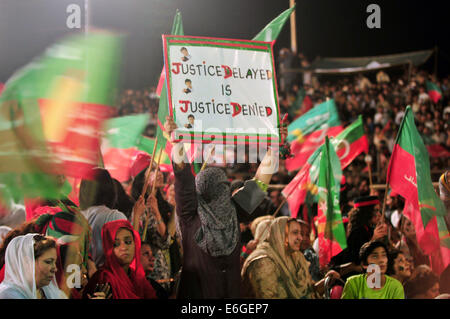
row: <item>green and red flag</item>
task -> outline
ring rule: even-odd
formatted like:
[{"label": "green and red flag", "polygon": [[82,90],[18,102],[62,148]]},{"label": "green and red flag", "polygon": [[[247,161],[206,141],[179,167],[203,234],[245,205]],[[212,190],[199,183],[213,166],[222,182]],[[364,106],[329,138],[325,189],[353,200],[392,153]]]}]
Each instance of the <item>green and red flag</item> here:
[{"label": "green and red flag", "polygon": [[431,100],[436,104],[442,97],[442,92],[438,85],[430,81],[426,81],[426,84],[427,92]]},{"label": "green and red flag", "polygon": [[308,159],[319,146],[323,144],[325,136],[337,136],[343,129],[341,125],[334,100],[332,99],[317,105],[303,115],[292,122],[288,127],[288,135],[287,139],[291,144],[291,153],[294,157],[286,159],[286,167],[288,171],[293,171],[299,169],[304,166]]},{"label": "green and red flag", "polygon": [[[300,206],[305,200],[307,193],[317,194],[317,183],[322,149],[321,145],[308,159],[301,169],[290,183],[285,188],[282,193],[287,199],[292,216],[296,217]],[[342,170],[350,164],[357,156],[363,152],[368,152],[368,143],[367,138],[364,134],[363,122],[361,115],[359,118],[334,138],[333,137],[330,141],[340,160]]]},{"label": "green and red flag", "polygon": [[342,169],[348,166],[357,156],[363,152],[368,153],[368,149],[369,145],[367,137],[365,134],[364,129],[362,117],[363,116],[359,115],[358,119],[351,124],[335,138],[331,139],[331,141],[340,160]]},{"label": "green and red flag", "polygon": [[[160,78],[156,94],[160,96],[159,103],[156,134],[158,146],[157,148],[164,147],[164,152],[170,155],[172,150],[172,145],[170,141],[169,142],[170,138],[164,128],[164,124],[168,115],[169,117],[169,107],[167,86],[165,72],[163,67]],[[171,32],[171,35],[184,35],[181,12],[177,10],[175,15]]]},{"label": "green and red flag", "polygon": [[432,264],[433,270],[439,273],[450,263],[450,239],[449,232],[444,219],[446,212],[445,206],[436,193],[432,184],[430,169],[429,155],[415,125],[413,113],[410,106],[408,106],[398,132],[395,144],[388,167],[387,182],[390,186],[393,193],[401,195],[405,200],[405,207],[411,207],[405,211],[405,215],[414,223],[418,243],[425,254],[430,254],[432,258],[437,256],[440,261],[438,266],[434,261]]},{"label": "green and red flag", "polygon": [[118,38],[111,34],[101,33],[71,36],[48,48],[45,53],[15,73],[7,83],[0,99],[0,183],[7,185],[15,196],[58,198],[60,185],[54,183],[54,174],[62,174],[68,176],[87,177],[98,162],[101,122],[111,114],[110,106],[114,104],[115,83],[118,61]]},{"label": "green and red flag", "polygon": [[[177,9],[175,15],[171,32],[171,34],[176,35],[184,35],[181,12]],[[165,84],[166,78],[165,69],[163,66],[156,90],[156,95],[160,97],[163,87]]]},{"label": "green and red flag", "polygon": [[121,182],[128,181],[130,178],[130,170],[139,150],[138,147],[142,138],[142,134],[147,126],[149,119],[149,114],[139,114],[108,119],[104,124],[105,136],[102,145],[102,150],[104,165],[106,169],[110,172],[111,176]]},{"label": "green and red flag", "polygon": [[[113,114],[112,106],[115,105],[115,96],[117,89],[120,41],[116,35],[98,32],[85,35],[79,35],[54,48],[54,55],[49,57],[48,64],[55,73],[53,78],[47,78],[50,82],[48,94],[39,98],[39,104],[42,116],[43,127],[46,139],[49,143],[54,153],[62,161],[62,175],[80,178],[92,178],[92,168],[98,166],[100,159],[100,149],[102,129],[102,123]],[[80,57],[73,56],[77,52]]]},{"label": "green and red flag", "polygon": [[342,175],[341,163],[332,145],[327,137],[325,137],[325,143],[322,147],[322,155],[320,160],[318,182],[318,228],[319,250],[319,262],[321,267],[325,267],[329,262],[331,258],[339,253],[347,247],[346,236],[341,214],[339,202],[340,186]]}]

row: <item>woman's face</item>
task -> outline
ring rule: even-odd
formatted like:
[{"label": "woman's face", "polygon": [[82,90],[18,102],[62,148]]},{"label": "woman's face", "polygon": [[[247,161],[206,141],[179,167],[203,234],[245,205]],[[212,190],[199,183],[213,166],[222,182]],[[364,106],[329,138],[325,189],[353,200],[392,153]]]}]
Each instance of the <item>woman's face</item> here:
[{"label": "woman's face", "polygon": [[288,244],[290,249],[294,251],[300,251],[300,248],[302,240],[301,225],[297,222],[294,221],[289,223],[288,232]]},{"label": "woman's face", "polygon": [[172,184],[169,186],[167,200],[171,205],[173,205],[175,204],[175,193],[174,184]]},{"label": "woman's face", "polygon": [[408,279],[411,275],[411,268],[409,263],[406,258],[403,254],[398,254],[397,258],[394,261],[394,269],[395,275],[403,279]]},{"label": "woman's face", "polygon": [[309,227],[305,225],[301,225],[301,251],[303,251],[307,249],[311,246],[310,236],[310,232]]},{"label": "woman's face", "polygon": [[[164,185],[164,176],[162,172],[158,171],[156,175],[156,187],[163,187]],[[153,171],[151,174],[151,181],[150,179],[151,184],[153,184],[155,176],[155,174]]]},{"label": "woman's face", "polygon": [[48,285],[52,281],[57,270],[56,265],[57,253],[55,248],[50,248],[43,253],[40,257],[36,259],[35,264],[35,276],[36,288],[39,289]]},{"label": "woman's face", "polygon": [[378,204],[376,205],[375,205],[373,213],[372,218],[370,221],[370,223],[372,226],[376,226],[380,221],[381,220],[380,205]]},{"label": "woman's face", "polygon": [[440,288],[439,283],[437,283],[429,289],[426,293],[425,298],[428,299],[432,299],[436,298],[439,294],[439,290]]},{"label": "woman's face", "polygon": [[151,273],[154,269],[154,257],[151,249],[149,245],[142,245],[141,250],[141,263],[145,272],[147,273]]},{"label": "woman's face", "polygon": [[129,266],[134,258],[135,248],[135,244],[134,240],[133,235],[130,230],[124,228],[120,228],[116,234],[114,246],[114,253],[118,260],[121,266]]}]

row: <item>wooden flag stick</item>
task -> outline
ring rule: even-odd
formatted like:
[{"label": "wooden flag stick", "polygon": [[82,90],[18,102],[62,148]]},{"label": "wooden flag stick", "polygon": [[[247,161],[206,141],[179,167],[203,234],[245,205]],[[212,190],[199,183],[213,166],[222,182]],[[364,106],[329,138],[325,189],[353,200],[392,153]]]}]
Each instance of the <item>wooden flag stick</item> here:
[{"label": "wooden flag stick", "polygon": [[154,177],[152,188],[152,192],[150,193],[154,194],[155,192],[157,178],[157,174],[159,170],[161,158],[162,156],[162,152],[163,148],[160,148],[159,154],[158,157],[157,166],[155,172],[155,179]]},{"label": "wooden flag stick", "polygon": [[291,194],[289,194],[286,198],[285,196],[283,200],[276,210],[272,216],[275,217],[277,216],[275,215],[277,215],[279,211],[286,202],[288,198],[289,198]]},{"label": "wooden flag stick", "polygon": [[148,186],[150,177],[150,172],[151,172],[154,161],[155,156],[158,143],[158,137],[156,137],[154,146],[151,158],[151,162],[147,169],[145,174],[145,178],[143,187],[142,191],[142,195],[144,198],[147,191]]},{"label": "wooden flag stick", "polygon": [[387,197],[388,193],[389,185],[387,182],[386,184],[384,197],[382,211],[381,222],[383,223],[384,221],[386,205]]},{"label": "wooden flag stick", "polygon": [[370,155],[368,155],[365,157],[365,161],[367,165],[368,169],[369,176],[370,190],[372,190],[373,186],[372,176],[371,165],[372,159]]},{"label": "wooden flag stick", "polygon": [[215,148],[215,146],[214,144],[206,160],[203,164],[200,171],[203,171],[206,167],[207,164],[211,157],[213,152],[214,152]]},{"label": "wooden flag stick", "polygon": [[102,154],[100,146],[98,149],[98,164],[100,168],[105,168],[104,163],[103,157]]},{"label": "wooden flag stick", "polygon": [[[151,195],[155,194],[155,190],[156,186],[157,176],[159,169],[162,153],[163,148],[161,146],[159,153],[157,164],[157,166],[155,170],[154,178],[152,188]],[[147,233],[147,230],[149,222],[149,214],[152,213],[147,211],[146,218],[143,235],[142,237],[142,241],[145,241]]]}]

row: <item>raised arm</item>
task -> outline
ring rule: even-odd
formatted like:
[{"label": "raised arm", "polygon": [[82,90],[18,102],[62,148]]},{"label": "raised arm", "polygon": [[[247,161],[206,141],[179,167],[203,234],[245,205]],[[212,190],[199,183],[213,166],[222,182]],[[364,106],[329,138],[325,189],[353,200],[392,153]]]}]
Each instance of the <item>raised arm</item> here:
[{"label": "raised arm", "polygon": [[[269,147],[269,148],[262,161],[259,166],[254,178],[267,185],[269,184],[273,174],[278,170],[279,151],[277,149],[273,149]],[[284,141],[287,135],[287,128],[284,124],[280,129],[281,140]]]},{"label": "raised arm", "polygon": [[[175,190],[176,212],[179,216],[196,215],[198,204],[195,183],[195,178],[192,172],[190,163],[186,159],[183,143],[172,142],[172,152],[171,157],[174,170],[175,180]],[[166,117],[166,121],[164,125],[166,131],[171,137],[173,132],[177,127],[172,117]]]}]

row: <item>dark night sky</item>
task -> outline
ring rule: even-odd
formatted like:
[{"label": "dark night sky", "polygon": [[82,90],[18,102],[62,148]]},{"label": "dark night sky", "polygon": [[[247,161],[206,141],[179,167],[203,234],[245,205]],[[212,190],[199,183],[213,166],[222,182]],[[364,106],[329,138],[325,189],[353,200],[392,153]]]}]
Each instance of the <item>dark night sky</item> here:
[{"label": "dark night sky", "polygon": [[[439,58],[440,75],[450,73],[449,13],[439,0],[420,2],[392,0],[381,1],[347,0],[298,0],[296,13],[298,48],[310,59],[319,56],[365,56],[428,49],[438,45],[441,51]],[[91,0],[91,24],[96,27],[116,30],[126,34],[121,71],[121,87],[139,88],[156,84],[163,63],[161,34],[170,32],[176,8],[181,9],[185,35],[211,36],[250,39],[260,31],[266,24],[289,6],[289,0],[223,0]],[[73,32],[66,27],[66,7],[72,3],[83,4],[84,0],[0,0],[0,82],[5,82],[13,72],[39,54],[48,46],[66,34]],[[381,29],[368,29],[366,25],[366,8],[371,2],[381,6]],[[289,21],[282,30],[275,47],[276,51],[285,46],[290,47]],[[433,66],[433,59],[427,64]]]}]

